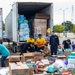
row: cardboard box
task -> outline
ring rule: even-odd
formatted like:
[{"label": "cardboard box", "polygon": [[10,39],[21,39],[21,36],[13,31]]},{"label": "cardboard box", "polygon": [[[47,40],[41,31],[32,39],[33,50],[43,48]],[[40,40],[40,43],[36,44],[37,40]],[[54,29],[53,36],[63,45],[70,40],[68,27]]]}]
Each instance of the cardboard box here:
[{"label": "cardboard box", "polygon": [[12,62],[18,62],[22,61],[23,62],[24,61],[24,57],[19,55],[12,55],[9,57],[9,61]]},{"label": "cardboard box", "polygon": [[24,63],[18,62],[17,64],[15,63],[9,63],[10,73],[10,75],[29,75],[29,70],[28,66]]},{"label": "cardboard box", "polygon": [[34,19],[33,25],[35,26],[33,27],[39,26],[43,26],[41,27],[45,26],[45,28],[47,24],[47,20],[45,19]]},{"label": "cardboard box", "polygon": [[25,61],[29,59],[33,59],[34,61],[34,53],[24,53],[23,56],[25,57]]},{"label": "cardboard box", "polygon": [[39,52],[35,52],[34,55],[34,60],[35,62],[40,60],[44,58],[44,54],[43,54]]},{"label": "cardboard box", "polygon": [[34,25],[33,23],[34,27],[34,32],[35,34],[39,34],[46,35],[47,25],[47,20],[45,19],[34,19]]},{"label": "cardboard box", "polygon": [[66,59],[66,56],[64,55],[58,55],[57,58],[62,60]]},{"label": "cardboard box", "polygon": [[35,16],[36,19],[49,19],[50,17],[50,15],[41,13],[37,13]]},{"label": "cardboard box", "polygon": [[46,32],[47,28],[45,27],[37,26],[35,27],[34,28],[34,32],[35,34],[39,34],[46,35]]},{"label": "cardboard box", "polygon": [[29,67],[29,75],[34,75],[33,72],[34,74],[34,69],[31,67]]},{"label": "cardboard box", "polygon": [[16,53],[12,53],[9,55],[20,55],[22,53],[18,52]]}]

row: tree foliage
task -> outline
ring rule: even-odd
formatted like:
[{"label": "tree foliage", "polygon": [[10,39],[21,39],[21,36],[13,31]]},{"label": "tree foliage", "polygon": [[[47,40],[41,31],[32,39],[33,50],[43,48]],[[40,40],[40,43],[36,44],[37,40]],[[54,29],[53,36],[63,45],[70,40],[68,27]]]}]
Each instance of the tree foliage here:
[{"label": "tree foliage", "polygon": [[64,31],[64,26],[62,25],[57,25],[53,27],[53,30],[56,32],[60,33]]},{"label": "tree foliage", "polygon": [[65,31],[70,31],[71,32],[73,28],[73,23],[70,21],[65,21],[67,22],[63,22],[62,25],[65,26]]},{"label": "tree foliage", "polygon": [[72,32],[75,33],[75,25],[73,25],[73,27]]}]

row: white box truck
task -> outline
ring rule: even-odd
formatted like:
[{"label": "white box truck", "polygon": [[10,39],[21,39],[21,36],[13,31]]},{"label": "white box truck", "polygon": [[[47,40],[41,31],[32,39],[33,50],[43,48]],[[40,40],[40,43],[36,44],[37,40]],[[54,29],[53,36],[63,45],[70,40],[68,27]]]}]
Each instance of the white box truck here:
[{"label": "white box truck", "polygon": [[11,11],[10,12],[6,18],[5,21],[5,27],[7,35],[7,37],[11,39],[12,41],[19,42],[18,28],[18,14],[24,14],[25,15],[27,19],[31,19],[32,15],[33,16],[37,13],[42,13],[51,15],[50,16],[50,18],[47,22],[47,26],[50,27],[51,30],[53,26],[53,3],[48,3],[44,2],[46,3],[42,2],[44,3],[40,2],[17,2],[13,4],[12,7]]},{"label": "white box truck", "polygon": [[2,8],[0,8],[0,39],[2,39],[3,38],[2,33]]}]

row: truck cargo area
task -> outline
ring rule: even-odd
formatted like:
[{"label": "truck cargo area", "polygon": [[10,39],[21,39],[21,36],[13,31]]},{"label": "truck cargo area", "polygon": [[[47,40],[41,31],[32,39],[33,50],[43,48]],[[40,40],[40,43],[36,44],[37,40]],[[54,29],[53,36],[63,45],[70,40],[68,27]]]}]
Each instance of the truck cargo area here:
[{"label": "truck cargo area", "polygon": [[[50,5],[52,4],[48,3],[36,3],[32,2],[34,3],[30,2],[32,3],[18,3],[18,14],[24,14],[28,20],[29,19],[33,17],[31,16],[33,16],[37,13],[43,13],[51,15],[50,14]],[[48,12],[48,10],[49,10],[49,11]]]},{"label": "truck cargo area", "polygon": [[[18,3],[18,14],[20,15],[24,15],[29,22],[29,26],[32,27],[30,29],[30,34],[34,35],[36,31],[34,30],[36,30],[34,24],[34,19],[36,19],[35,16],[37,13],[44,14],[45,14],[49,15],[49,19],[47,19],[47,23],[45,28],[48,27],[46,28],[50,28],[50,13],[51,3],[39,3],[30,2],[26,3]],[[43,31],[43,35],[45,33],[46,35],[46,31],[47,30]],[[42,17],[41,15],[40,17]],[[40,18],[39,17],[39,19],[40,19]],[[31,25],[32,26],[30,26],[30,25]],[[39,25],[38,24],[38,26],[39,26]],[[37,28],[37,27],[36,26],[36,28]]]}]

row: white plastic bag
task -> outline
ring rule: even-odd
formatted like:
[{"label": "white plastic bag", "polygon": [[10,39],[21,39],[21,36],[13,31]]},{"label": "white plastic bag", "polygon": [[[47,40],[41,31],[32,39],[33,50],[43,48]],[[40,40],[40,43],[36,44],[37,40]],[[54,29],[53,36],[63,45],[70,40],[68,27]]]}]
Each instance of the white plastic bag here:
[{"label": "white plastic bag", "polygon": [[59,69],[60,68],[65,68],[66,66],[62,60],[58,59],[55,61],[56,62],[52,64],[53,66]]},{"label": "white plastic bag", "polygon": [[7,75],[9,71],[9,68],[2,68],[0,71],[0,75]]}]

